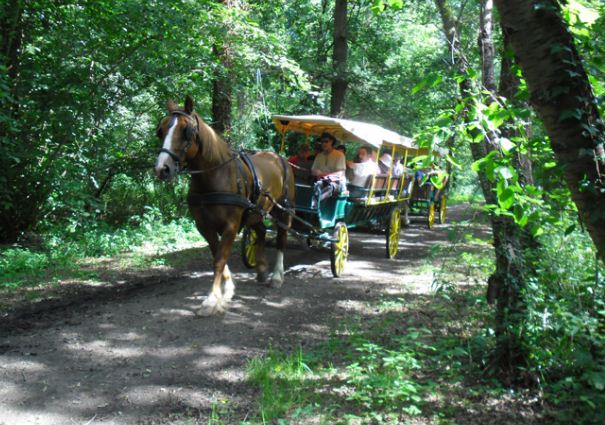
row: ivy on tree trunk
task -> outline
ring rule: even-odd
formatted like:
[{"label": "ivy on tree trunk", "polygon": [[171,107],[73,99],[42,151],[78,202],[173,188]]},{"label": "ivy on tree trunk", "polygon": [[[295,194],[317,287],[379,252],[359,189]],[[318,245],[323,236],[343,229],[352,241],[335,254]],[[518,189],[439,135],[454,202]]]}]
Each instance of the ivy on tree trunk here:
[{"label": "ivy on tree trunk", "polygon": [[[496,272],[488,279],[488,301],[496,301],[496,349],[492,354],[493,364],[498,374],[508,383],[520,380],[520,369],[527,364],[527,353],[518,332],[519,326],[523,321],[525,309],[523,299],[523,290],[525,286],[526,268],[523,254],[526,247],[522,231],[510,217],[490,214],[491,225],[494,238],[494,247],[496,258]],[[479,45],[482,62],[482,84],[487,91],[495,96],[496,86],[494,72],[494,58],[492,12],[492,0],[482,0],[481,5]],[[466,77],[459,82],[460,91],[463,97],[469,99],[474,96],[471,80],[467,76],[468,72],[466,59],[461,51],[456,25],[447,0],[435,0],[441,16],[444,30],[454,63],[452,65],[459,75]],[[470,145],[472,156],[475,161],[485,158],[489,153],[498,150],[495,134]],[[480,184],[486,203],[497,204],[494,182],[490,181],[484,171],[479,171]]]},{"label": "ivy on tree trunk", "polygon": [[551,141],[552,148],[559,162],[564,168],[565,179],[582,220],[596,247],[600,258],[605,261],[605,154],[604,149],[605,127],[599,114],[592,89],[572,38],[562,17],[559,2],[552,0],[529,1],[523,0],[496,0],[503,26],[509,35],[514,54],[527,82],[531,103],[543,122]]}]

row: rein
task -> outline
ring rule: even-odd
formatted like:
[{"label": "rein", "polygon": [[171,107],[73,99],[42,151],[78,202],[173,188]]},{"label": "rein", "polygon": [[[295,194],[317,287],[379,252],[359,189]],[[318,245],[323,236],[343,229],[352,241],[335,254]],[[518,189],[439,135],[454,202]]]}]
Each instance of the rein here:
[{"label": "rein", "polygon": [[178,174],[187,174],[191,175],[196,174],[201,174],[212,171],[216,170],[231,162],[235,160],[239,157],[238,153],[237,153],[233,151],[232,150],[233,154],[230,159],[217,165],[213,167],[202,170],[197,170],[179,169]]}]

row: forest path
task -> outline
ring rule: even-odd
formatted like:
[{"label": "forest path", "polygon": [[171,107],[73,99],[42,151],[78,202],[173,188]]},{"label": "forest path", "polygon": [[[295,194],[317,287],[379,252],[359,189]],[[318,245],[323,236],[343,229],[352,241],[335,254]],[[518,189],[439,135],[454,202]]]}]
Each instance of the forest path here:
[{"label": "forest path", "polygon": [[[286,254],[287,280],[279,291],[256,283],[253,273],[243,267],[239,253],[234,252],[229,265],[235,273],[236,294],[227,314],[206,318],[196,318],[193,312],[208,291],[211,280],[207,259],[199,264],[199,272],[174,270],[173,278],[163,277],[148,285],[136,284],[133,288],[78,300],[63,308],[54,308],[3,324],[0,342],[0,424],[137,424],[173,423],[184,411],[206,423],[216,400],[228,400],[236,416],[242,419],[256,410],[256,390],[245,382],[245,368],[249,359],[265,352],[270,345],[288,351],[317,341],[328,336],[331,323],[354,313],[360,304],[387,296],[397,296],[412,291],[429,292],[432,278],[430,267],[425,267],[432,245],[447,242],[448,231],[455,226],[447,223],[428,230],[422,222],[416,221],[403,232],[398,257],[394,260],[385,259],[384,234],[352,231],[349,262],[342,278],[332,279],[328,251],[304,250],[294,240]],[[450,207],[449,214],[453,222],[470,218],[472,211],[466,204]],[[274,250],[269,248],[269,259],[272,264]],[[487,226],[475,229],[487,233]]]}]

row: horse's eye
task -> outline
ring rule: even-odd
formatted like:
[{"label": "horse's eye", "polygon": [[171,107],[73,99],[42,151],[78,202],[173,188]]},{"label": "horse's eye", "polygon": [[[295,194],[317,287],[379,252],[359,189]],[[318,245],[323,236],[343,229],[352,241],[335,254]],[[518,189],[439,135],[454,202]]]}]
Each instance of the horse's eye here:
[{"label": "horse's eye", "polygon": [[183,138],[188,141],[192,140],[195,134],[195,131],[193,127],[189,125],[187,125],[183,130]]}]

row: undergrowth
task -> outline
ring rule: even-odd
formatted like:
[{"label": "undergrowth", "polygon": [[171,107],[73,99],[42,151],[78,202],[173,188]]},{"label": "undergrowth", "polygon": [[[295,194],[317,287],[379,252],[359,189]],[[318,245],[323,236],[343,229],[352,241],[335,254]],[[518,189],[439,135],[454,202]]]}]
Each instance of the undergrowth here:
[{"label": "undergrowth", "polygon": [[494,309],[485,302],[486,279],[495,269],[489,229],[472,222],[457,224],[449,233],[449,243],[433,246],[430,262],[434,283],[425,293],[417,294],[402,290],[402,295],[369,304],[365,312],[340,322],[326,342],[304,352],[299,348],[292,353],[271,349],[264,357],[255,359],[249,365],[249,379],[261,392],[258,417],[247,423],[318,423],[335,424],[456,423],[461,416],[464,423],[605,423],[605,385],[605,282],[589,238],[582,232],[547,232],[540,237],[541,246],[536,267],[526,281],[526,316],[520,333],[529,353],[530,363],[524,371],[535,379],[530,387],[505,387],[492,377],[497,375],[490,357],[495,347]]},{"label": "undergrowth", "polygon": [[85,224],[77,222],[66,226],[48,228],[32,242],[27,240],[23,243],[3,248],[0,252],[0,289],[8,290],[28,286],[52,283],[62,278],[68,277],[87,278],[90,272],[81,270],[82,263],[92,258],[107,257],[129,251],[141,254],[130,261],[135,265],[143,266],[150,258],[147,251],[151,250],[156,255],[174,250],[181,245],[202,240],[191,219],[178,219],[168,223],[164,223],[158,210],[148,208],[144,215],[131,217],[129,224],[115,228],[102,221],[92,221]]},{"label": "undergrowth", "polygon": [[[265,356],[250,361],[248,374],[249,380],[260,388],[259,416],[247,423],[310,423],[343,424],[355,423],[396,424],[419,420],[431,423],[453,423],[462,410],[489,397],[497,397],[506,391],[483,374],[492,337],[481,325],[489,319],[489,309],[483,299],[480,287],[473,283],[458,289],[437,279],[439,274],[434,266],[435,286],[420,294],[408,293],[403,287],[401,294],[368,305],[364,313],[349,317],[335,326],[332,335],[323,343],[303,352],[300,348],[288,353],[270,348]],[[491,265],[482,250],[486,243],[474,237],[465,237],[455,233],[458,243],[473,247],[477,251],[468,253],[465,260],[471,263],[482,258],[478,267],[470,267],[457,259],[447,266],[452,277],[465,275],[467,279],[484,277]],[[440,263],[444,256],[453,256],[442,247],[433,249],[434,263]]]}]

